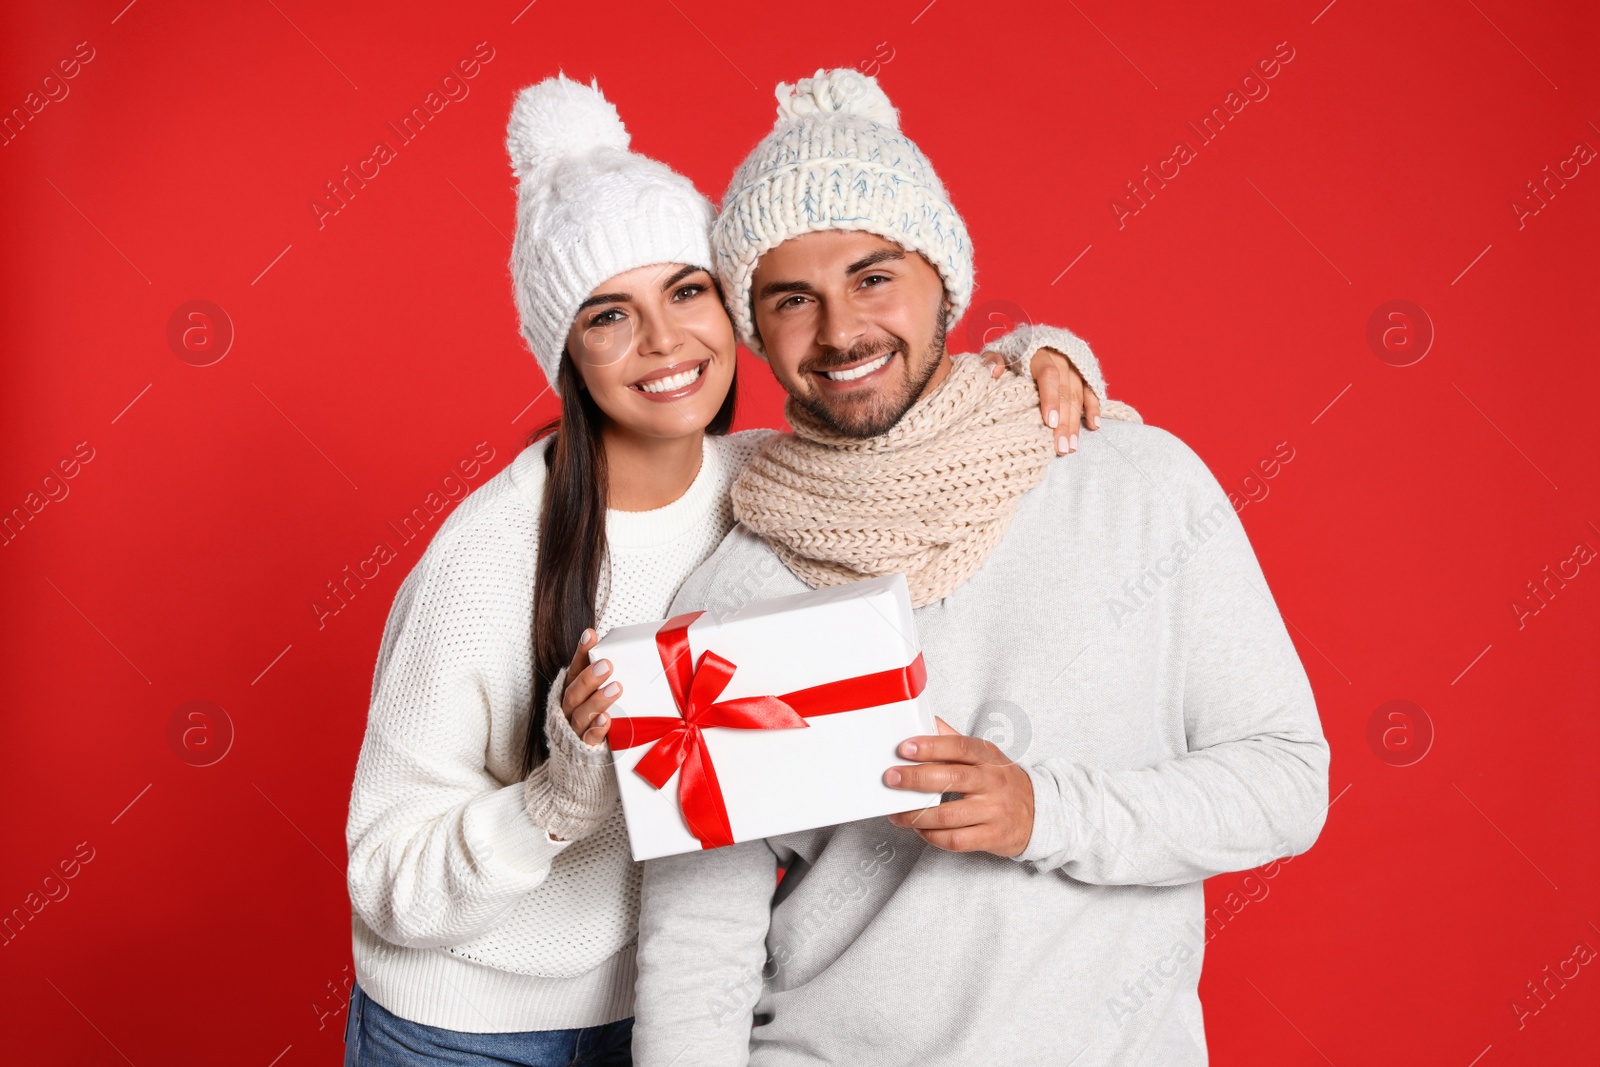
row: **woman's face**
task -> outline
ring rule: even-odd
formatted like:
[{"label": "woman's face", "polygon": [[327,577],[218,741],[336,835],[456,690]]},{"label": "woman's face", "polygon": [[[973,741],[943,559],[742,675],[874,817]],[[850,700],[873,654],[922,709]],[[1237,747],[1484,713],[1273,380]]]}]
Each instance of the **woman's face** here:
[{"label": "woman's face", "polygon": [[579,309],[565,344],[591,397],[617,429],[647,437],[672,438],[703,432],[721,407],[733,380],[737,350],[732,325],[708,271],[679,263],[641,267],[612,277],[597,287]]}]

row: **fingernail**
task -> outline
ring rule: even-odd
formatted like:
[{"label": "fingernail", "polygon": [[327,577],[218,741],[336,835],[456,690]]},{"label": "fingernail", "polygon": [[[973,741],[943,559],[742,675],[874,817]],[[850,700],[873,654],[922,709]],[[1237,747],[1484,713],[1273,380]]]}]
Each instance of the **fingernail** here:
[{"label": "fingernail", "polygon": [[1052,410],[1048,413],[1047,420],[1047,425],[1052,428],[1056,428],[1059,421],[1058,411]]},{"label": "fingernail", "polygon": [[603,677],[611,672],[611,666],[608,660],[601,660],[596,663],[593,668],[596,677]]},{"label": "fingernail", "polygon": [[598,725],[604,725],[608,720],[608,716],[603,713],[596,717],[595,724]]},{"label": "fingernail", "polygon": [[1098,415],[1091,415],[1090,418],[1091,429],[1099,429],[1100,425],[1100,420]]},{"label": "fingernail", "polygon": [[1068,438],[1065,436],[1059,436],[1056,441],[1058,454],[1064,454],[1068,449]]},{"label": "fingernail", "polygon": [[1069,451],[1075,451],[1077,446],[1078,436],[1075,432],[1069,439]]},{"label": "fingernail", "polygon": [[901,749],[901,754],[908,758],[915,757],[918,747],[915,741],[909,740],[902,744]]},{"label": "fingernail", "polygon": [[896,769],[892,768],[885,772],[884,780],[887,785],[893,786],[899,784],[901,777],[900,772]]},{"label": "fingernail", "polygon": [[620,684],[614,682],[604,688],[602,692],[607,697],[615,697],[620,693],[621,689]]},{"label": "fingernail", "polygon": [[581,638],[580,643],[586,643],[593,639],[594,635],[594,630],[590,628],[586,628]]}]

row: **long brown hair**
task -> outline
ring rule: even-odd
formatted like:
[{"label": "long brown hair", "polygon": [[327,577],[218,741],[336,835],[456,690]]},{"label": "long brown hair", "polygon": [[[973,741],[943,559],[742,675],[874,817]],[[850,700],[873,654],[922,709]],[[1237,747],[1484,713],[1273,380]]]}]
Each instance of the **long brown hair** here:
[{"label": "long brown hair", "polygon": [[[541,507],[534,589],[533,631],[534,693],[523,763],[524,776],[550,755],[544,730],[549,692],[557,674],[570,663],[584,630],[597,624],[596,601],[600,571],[607,547],[605,522],[608,494],[606,458],[602,437],[606,417],[585,388],[573,359],[564,353],[557,376],[563,406],[559,417],[534,431],[528,443],[554,436],[544,455],[547,474]],[[727,396],[705,432],[724,436],[733,422],[737,373],[730,380]]]}]

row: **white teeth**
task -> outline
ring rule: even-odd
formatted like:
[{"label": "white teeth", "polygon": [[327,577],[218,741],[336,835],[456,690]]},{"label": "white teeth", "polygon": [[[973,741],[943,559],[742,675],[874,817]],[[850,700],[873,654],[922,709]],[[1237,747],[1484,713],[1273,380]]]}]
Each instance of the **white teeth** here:
[{"label": "white teeth", "polygon": [[846,370],[824,372],[830,380],[839,381],[850,381],[864,376],[884,366],[894,354],[889,353],[875,360],[857,367]]},{"label": "white teeth", "polygon": [[700,376],[703,370],[703,364],[674,375],[645,382],[639,384],[638,388],[647,393],[662,393],[681,389],[695,382]]}]

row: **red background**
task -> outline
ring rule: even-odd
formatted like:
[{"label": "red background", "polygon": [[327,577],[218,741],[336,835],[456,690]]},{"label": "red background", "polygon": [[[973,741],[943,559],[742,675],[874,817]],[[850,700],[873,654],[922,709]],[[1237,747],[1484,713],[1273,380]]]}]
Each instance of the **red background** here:
[{"label": "red background", "polygon": [[[744,6],[708,0],[592,5],[560,0],[405,5],[254,0],[228,5],[106,2],[9,5],[0,17],[0,106],[9,114],[83,40],[95,57],[0,150],[5,352],[0,508],[21,507],[81,441],[94,455],[0,550],[5,619],[2,909],[39,905],[45,878],[84,841],[94,857],[0,947],[0,1024],[12,1063],[338,1063],[349,939],[342,828],[381,624],[420,538],[321,628],[311,604],[485,440],[495,452],[477,487],[556,409],[518,336],[506,265],[515,198],[502,140],[513,91],[558,70],[601,81],[645,152],[673,163],[713,196],[773,116],[772,86],[829,65],[874,68],[966,216],[978,250],[977,327],[1015,315],[1072,326],[1095,345],[1116,395],[1191,444],[1231,491],[1305,662],[1334,752],[1328,827],[1211,941],[1202,989],[1217,1064],[1592,1063],[1600,1028],[1600,965],[1590,964],[1519,1021],[1511,1002],[1583,942],[1600,951],[1595,658],[1600,579],[1592,562],[1519,620],[1512,601],[1583,542],[1599,551],[1593,314],[1600,166],[1586,165],[1522,223],[1511,203],[1582,142],[1599,149],[1593,5],[1470,0],[1402,7],[1365,0],[1281,4],[1004,4],[949,0]],[[482,41],[494,51],[469,88],[321,228],[309,204]],[[1419,363],[1391,366],[1365,339],[1374,309],[1400,298],[1423,308],[1437,336]],[[220,305],[236,333],[224,359],[194,367],[166,339],[174,310],[197,298]],[[1216,140],[1202,148],[1189,129],[1282,41],[1295,55]],[[1199,155],[1120,228],[1109,202],[1182,137]],[[1435,736],[1419,763],[1392,765],[1420,733],[1368,743],[1373,711],[1397,698],[1419,705]],[[777,389],[747,356],[741,423],[777,425]],[[175,712],[196,699],[224,709],[186,743],[168,735]],[[1243,479],[1282,441],[1295,456],[1245,497]],[[235,736],[220,762],[192,765],[222,737],[224,715]]]}]

